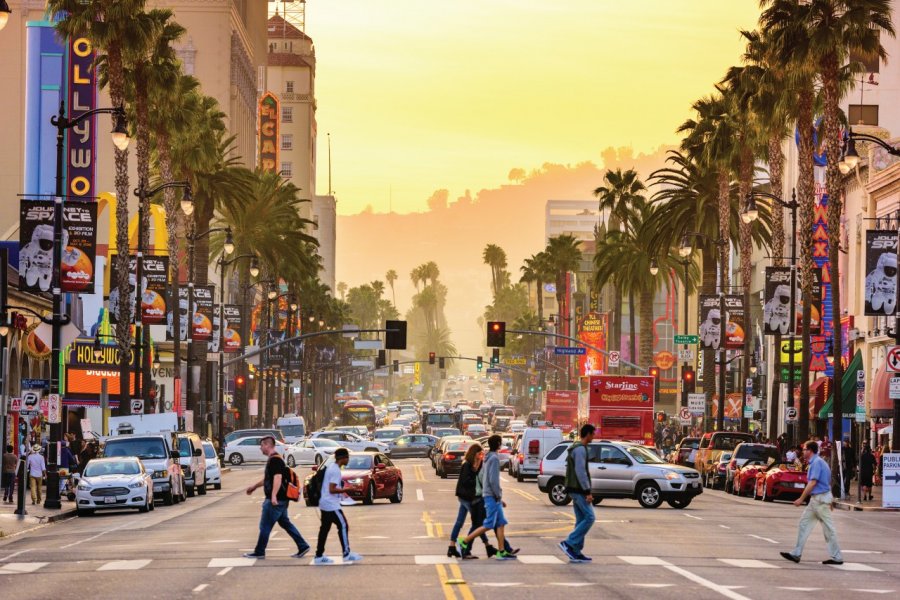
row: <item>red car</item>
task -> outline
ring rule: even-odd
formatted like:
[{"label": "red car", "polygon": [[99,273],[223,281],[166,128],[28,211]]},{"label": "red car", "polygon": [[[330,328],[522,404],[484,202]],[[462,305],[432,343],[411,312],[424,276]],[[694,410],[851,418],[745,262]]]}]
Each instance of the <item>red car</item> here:
[{"label": "red car", "polygon": [[757,474],[764,471],[768,464],[756,462],[749,462],[736,470],[733,476],[732,484],[730,489],[732,494],[740,496],[748,496],[753,494],[757,479]]},{"label": "red car", "polygon": [[779,462],[770,465],[763,471],[758,472],[754,493],[754,499],[759,499],[770,502],[779,499],[793,500],[800,496],[807,483],[807,475],[804,469],[795,463]]},{"label": "red car", "polygon": [[[350,452],[349,462],[342,470],[342,480],[348,496],[356,500],[360,500],[365,504],[371,504],[377,499],[389,499],[391,503],[400,503],[403,498],[403,478],[401,470],[393,464],[387,456],[381,453],[373,452]],[[304,494],[308,506],[312,505],[309,499],[308,488],[309,482],[313,475],[311,474],[304,483]],[[313,471],[326,468],[333,463],[334,458],[330,457],[319,467],[313,467]]]}]

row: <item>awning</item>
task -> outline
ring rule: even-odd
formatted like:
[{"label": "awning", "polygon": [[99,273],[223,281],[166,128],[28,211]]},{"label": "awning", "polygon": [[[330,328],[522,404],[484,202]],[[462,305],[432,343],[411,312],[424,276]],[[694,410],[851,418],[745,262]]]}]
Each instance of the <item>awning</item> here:
[{"label": "awning", "polygon": [[882,417],[891,418],[893,409],[893,400],[890,399],[889,392],[890,380],[894,374],[887,372],[885,363],[876,372],[873,385],[871,391],[868,395],[869,401],[870,416],[875,417]]},{"label": "awning", "polygon": [[[857,374],[863,367],[862,351],[857,351],[844,373],[841,386],[842,400],[842,412],[844,416],[851,417],[855,414],[856,406]],[[818,418],[823,419],[829,419],[832,415],[833,395],[829,395],[828,399],[818,414]]]}]

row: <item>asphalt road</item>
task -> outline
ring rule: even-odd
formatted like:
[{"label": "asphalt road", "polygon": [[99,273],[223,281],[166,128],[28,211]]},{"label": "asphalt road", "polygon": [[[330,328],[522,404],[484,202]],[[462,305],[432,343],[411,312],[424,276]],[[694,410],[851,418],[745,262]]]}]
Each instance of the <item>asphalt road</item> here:
[{"label": "asphalt road", "polygon": [[[311,566],[312,556],[292,560],[293,544],[277,527],[265,560],[248,561],[239,557],[255,545],[261,491],[248,498],[242,489],[261,476],[261,466],[246,466],[225,475],[224,489],[146,514],[128,512],[110,513],[58,523],[0,542],[0,595],[5,598],[205,598],[400,598],[462,600],[489,598],[743,598],[807,597],[820,599],[885,595],[896,597],[900,587],[900,514],[833,512],[846,561],[842,568],[820,565],[827,556],[821,533],[813,533],[800,565],[781,560],[777,552],[793,547],[800,509],[784,503],[765,504],[708,491],[685,509],[641,509],[635,501],[605,501],[596,509],[597,521],[584,551],[595,559],[592,564],[567,564],[556,546],[573,524],[572,507],[554,507],[531,480],[520,484],[503,475],[511,540],[521,551],[518,561],[500,562],[486,559],[479,541],[474,550],[483,558],[462,563],[445,557],[455,513],[454,479],[437,479],[426,460],[400,458],[407,494],[401,505],[378,500],[375,505],[347,507],[352,548],[366,558],[356,565]],[[290,511],[301,532],[313,543],[318,527],[317,510],[294,504]],[[336,558],[341,551],[333,533],[326,552]]]}]

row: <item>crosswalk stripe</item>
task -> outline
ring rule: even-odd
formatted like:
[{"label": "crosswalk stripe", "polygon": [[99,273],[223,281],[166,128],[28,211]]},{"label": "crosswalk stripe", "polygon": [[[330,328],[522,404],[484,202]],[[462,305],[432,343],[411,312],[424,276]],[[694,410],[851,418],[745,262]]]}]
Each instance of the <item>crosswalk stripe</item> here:
[{"label": "crosswalk stripe", "polygon": [[211,559],[207,568],[243,567],[253,566],[256,562],[257,559],[240,557],[231,557],[227,558],[215,558]]},{"label": "crosswalk stripe", "polygon": [[669,564],[665,561],[657,557],[641,556],[618,556],[618,558],[629,564],[639,566],[665,566]]},{"label": "crosswalk stripe", "polygon": [[150,564],[152,561],[148,559],[142,559],[138,560],[123,560],[111,561],[106,563],[97,569],[97,571],[113,571],[136,570],[140,569]]},{"label": "crosswalk stripe", "polygon": [[824,588],[808,587],[779,587],[778,589],[788,590],[789,591],[812,592],[819,591]]},{"label": "crosswalk stripe", "polygon": [[848,563],[846,562],[840,565],[828,565],[834,568],[840,570],[848,571],[871,572],[880,572],[883,570],[861,563]]},{"label": "crosswalk stripe", "polygon": [[735,567],[746,568],[769,569],[778,569],[779,567],[773,564],[767,563],[760,560],[750,559],[732,559],[718,558],[719,561]]},{"label": "crosswalk stripe", "polygon": [[21,563],[7,563],[0,566],[0,575],[20,574],[31,573],[45,566],[50,563],[44,562],[23,562]]},{"label": "crosswalk stripe", "polygon": [[522,564],[561,564],[564,562],[557,557],[552,555],[518,555],[517,560]]}]

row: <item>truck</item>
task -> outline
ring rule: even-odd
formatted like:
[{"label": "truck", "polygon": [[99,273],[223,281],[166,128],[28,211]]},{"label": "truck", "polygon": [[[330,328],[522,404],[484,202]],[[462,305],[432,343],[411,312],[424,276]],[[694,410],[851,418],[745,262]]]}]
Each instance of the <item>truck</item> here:
[{"label": "truck", "polygon": [[655,378],[650,376],[614,376],[604,375],[590,377],[588,421],[597,428],[595,437],[604,440],[629,442],[649,446],[654,446]]},{"label": "truck", "polygon": [[529,426],[533,427],[542,425],[546,425],[558,428],[565,433],[570,433],[578,424],[578,404],[579,398],[578,391],[570,390],[548,390],[544,399],[543,414],[543,419],[535,419]]}]

